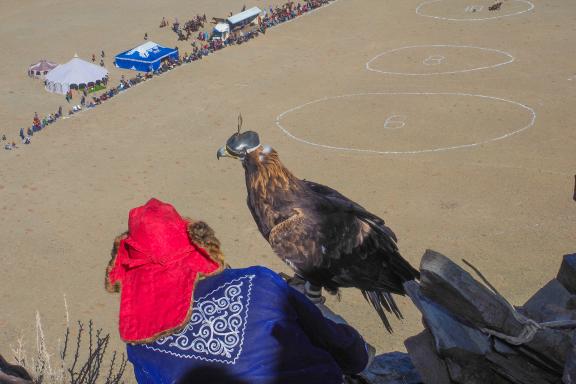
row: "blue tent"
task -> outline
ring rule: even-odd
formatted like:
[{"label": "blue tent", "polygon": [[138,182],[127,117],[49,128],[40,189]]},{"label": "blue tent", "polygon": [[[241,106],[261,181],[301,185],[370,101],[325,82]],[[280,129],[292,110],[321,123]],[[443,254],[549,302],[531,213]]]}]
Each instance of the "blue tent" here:
[{"label": "blue tent", "polygon": [[176,49],[164,47],[150,41],[143,44],[133,49],[121,53],[115,56],[115,63],[116,67],[121,68],[145,72],[154,71],[160,67],[162,60],[169,58],[178,59],[178,50]]}]

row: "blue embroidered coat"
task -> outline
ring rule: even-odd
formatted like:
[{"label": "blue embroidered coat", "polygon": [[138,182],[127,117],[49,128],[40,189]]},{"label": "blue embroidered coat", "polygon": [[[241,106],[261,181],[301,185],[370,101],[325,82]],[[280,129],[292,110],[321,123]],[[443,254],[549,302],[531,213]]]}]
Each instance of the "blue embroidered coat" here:
[{"label": "blue embroidered coat", "polygon": [[134,366],[134,371],[139,384],[205,383],[290,384],[342,384],[342,373],[351,374],[358,373],[365,368],[368,358],[364,341],[354,328],[325,319],[319,310],[302,294],[289,286],[279,275],[264,267],[251,267],[243,269],[229,269],[199,282],[195,290],[192,317],[187,326],[181,331],[149,344],[127,346],[129,359]]}]

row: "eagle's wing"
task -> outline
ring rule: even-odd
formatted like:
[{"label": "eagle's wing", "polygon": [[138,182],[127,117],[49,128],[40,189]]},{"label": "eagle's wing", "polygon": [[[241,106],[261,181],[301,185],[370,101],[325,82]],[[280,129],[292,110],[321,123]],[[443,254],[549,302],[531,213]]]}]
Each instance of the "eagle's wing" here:
[{"label": "eagle's wing", "polygon": [[417,277],[417,271],[399,254],[394,233],[385,225],[383,220],[331,188],[313,182],[303,181],[312,190],[309,195],[294,203],[293,215],[273,228],[269,233],[268,240],[273,249],[284,261],[314,284],[321,285],[330,290],[335,290],[339,287],[355,287],[368,290],[381,289],[396,293],[403,293],[402,282]]},{"label": "eagle's wing", "polygon": [[310,269],[314,268],[314,265],[321,266],[323,261],[314,257],[318,239],[314,236],[308,236],[311,232],[311,222],[300,209],[295,209],[292,216],[273,227],[269,232],[268,241],[275,253],[298,274],[304,277]]},{"label": "eagle's wing", "polygon": [[356,262],[358,257],[363,258],[364,269],[371,265],[377,270],[381,271],[378,281],[385,286],[392,292],[399,293],[404,292],[402,282],[419,278],[419,271],[412,267],[400,254],[396,243],[397,238],[394,232],[386,226],[384,220],[368,211],[361,206],[330,187],[304,180],[305,184],[319,197],[328,202],[332,209],[338,212],[343,212],[353,217],[355,221],[360,223],[356,233],[359,241],[353,253],[357,257],[353,258]]},{"label": "eagle's wing", "polygon": [[327,186],[303,179],[303,183],[307,185],[312,191],[328,200],[337,207],[346,211],[352,212],[376,230],[391,238],[395,243],[398,241],[396,235],[390,228],[386,226],[384,220],[369,212],[364,208],[355,202],[349,199],[337,191]]},{"label": "eagle's wing", "polygon": [[313,182],[303,181],[309,188],[309,192],[299,196],[292,206],[293,214],[270,230],[268,240],[274,251],[291,267],[304,278],[314,284],[333,292],[342,287],[354,287],[359,288],[378,313],[387,329],[391,331],[391,326],[384,311],[392,312],[401,319],[401,314],[390,293],[404,294],[403,282],[417,278],[419,273],[398,253],[395,234],[385,225],[383,220],[331,188]]},{"label": "eagle's wing", "polygon": [[313,201],[306,200],[298,202],[299,207],[294,208],[291,216],[272,228],[268,237],[268,241],[276,254],[297,273],[312,283],[334,292],[341,286],[354,286],[354,284],[342,284],[338,277],[344,266],[342,262],[349,263],[353,260],[343,260],[342,255],[350,255],[362,240],[363,235],[358,223],[349,214],[337,211],[331,206],[319,201],[315,205]]}]

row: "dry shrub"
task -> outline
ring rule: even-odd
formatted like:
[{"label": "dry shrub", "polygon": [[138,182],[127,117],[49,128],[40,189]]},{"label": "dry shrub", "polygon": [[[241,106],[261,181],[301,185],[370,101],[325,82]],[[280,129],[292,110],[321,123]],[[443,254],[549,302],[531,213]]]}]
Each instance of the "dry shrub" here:
[{"label": "dry shrub", "polygon": [[102,328],[95,329],[92,320],[89,320],[87,330],[84,323],[78,321],[73,355],[70,351],[70,341],[71,330],[68,307],[65,295],[64,300],[66,319],[66,328],[63,340],[58,339],[56,351],[56,359],[49,351],[44,333],[40,314],[36,311],[36,321],[35,325],[36,337],[36,348],[30,356],[27,352],[23,336],[18,337],[16,345],[11,348],[16,363],[25,368],[34,379],[34,384],[95,384],[99,382],[107,384],[119,384],[126,369],[127,361],[124,353],[119,357],[116,351],[112,352],[105,365],[105,357],[111,335],[103,333]]}]

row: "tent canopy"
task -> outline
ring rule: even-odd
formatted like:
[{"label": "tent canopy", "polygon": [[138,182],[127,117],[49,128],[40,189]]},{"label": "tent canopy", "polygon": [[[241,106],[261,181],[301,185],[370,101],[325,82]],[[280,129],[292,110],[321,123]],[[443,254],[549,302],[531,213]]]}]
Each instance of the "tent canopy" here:
[{"label": "tent canopy", "polygon": [[227,21],[232,28],[237,27],[245,25],[249,23],[257,17],[263,11],[257,7],[253,7],[240,13],[234,15],[228,18]]},{"label": "tent canopy", "polygon": [[28,73],[29,75],[34,76],[43,76],[58,66],[58,64],[42,59],[36,63],[29,66]]},{"label": "tent canopy", "polygon": [[101,81],[108,76],[108,71],[104,68],[85,61],[79,58],[76,54],[73,59],[66,63],[58,66],[46,75],[46,90],[55,93],[65,94],[72,87],[77,87],[84,86]]},{"label": "tent canopy", "polygon": [[115,63],[116,67],[146,72],[153,71],[160,67],[162,60],[169,58],[178,59],[178,49],[164,47],[156,43],[149,41],[137,47],[119,54],[115,58]]},{"label": "tent canopy", "polygon": [[228,24],[224,23],[219,23],[214,27],[214,31],[221,33],[229,32],[230,29]]}]

